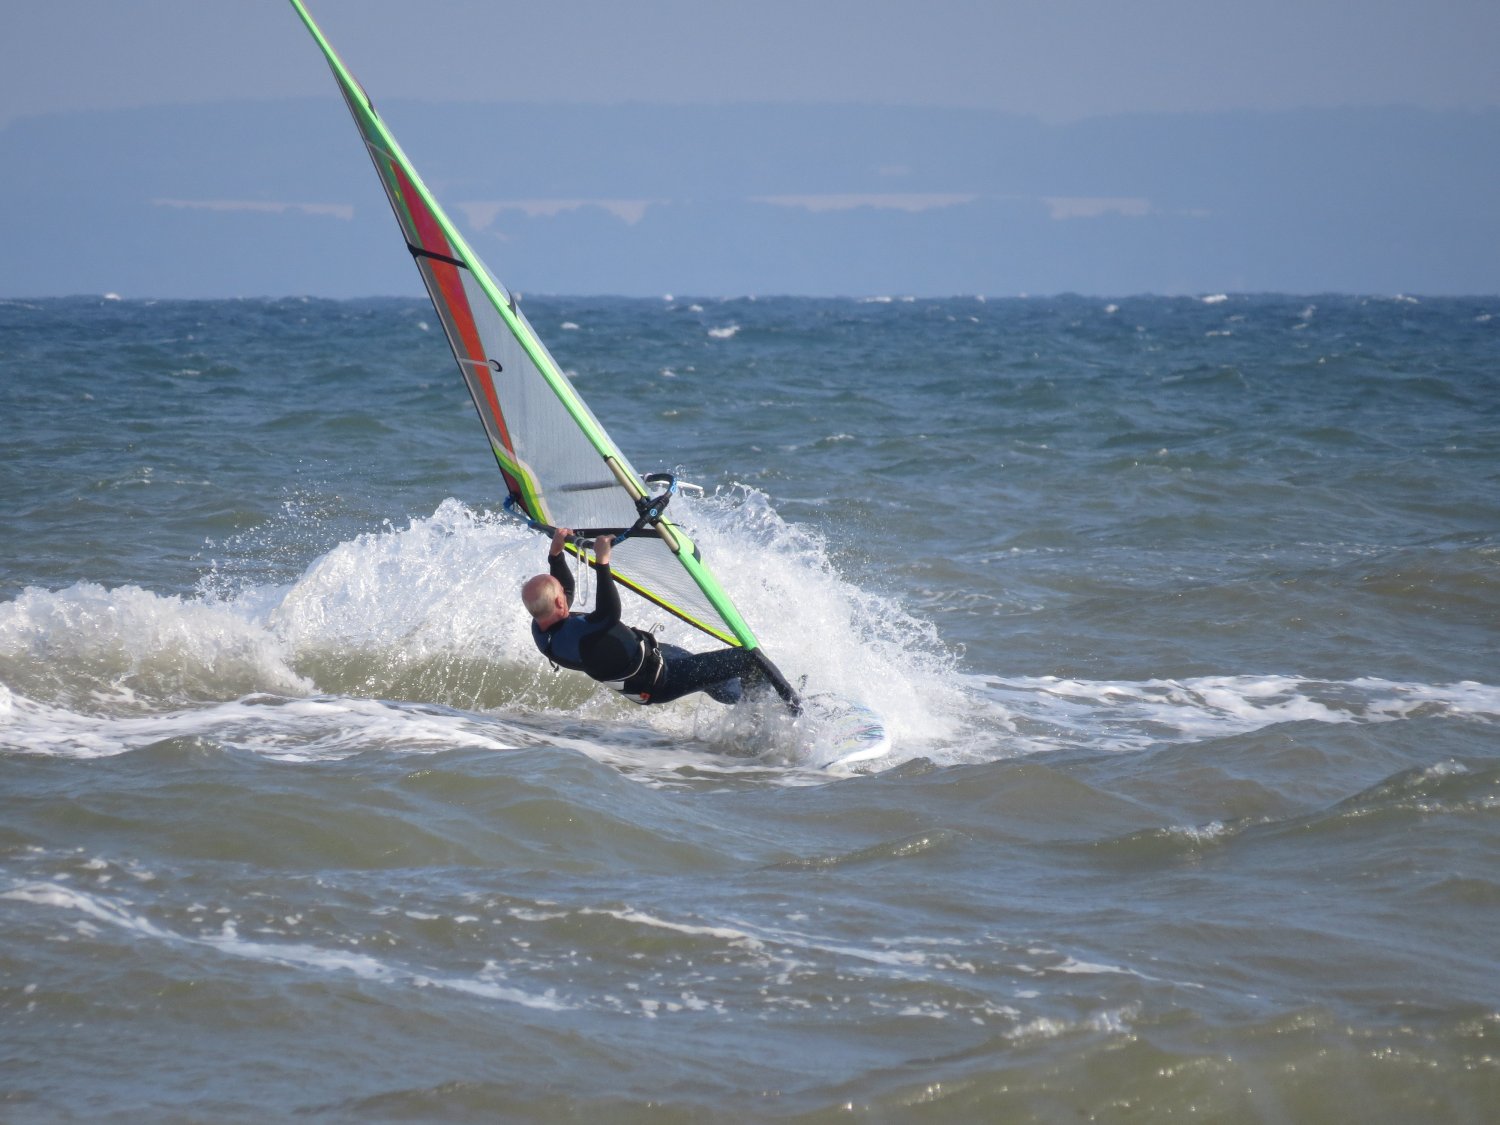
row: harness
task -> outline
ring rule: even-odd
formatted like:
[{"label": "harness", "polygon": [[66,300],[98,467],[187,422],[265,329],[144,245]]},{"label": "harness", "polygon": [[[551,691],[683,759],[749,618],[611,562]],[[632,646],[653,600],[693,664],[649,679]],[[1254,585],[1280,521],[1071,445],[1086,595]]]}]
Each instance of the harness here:
[{"label": "harness", "polygon": [[652,693],[661,677],[665,662],[654,635],[641,630],[633,629],[642,644],[642,659],[635,672],[630,676],[620,681],[603,681],[640,705],[649,705]]},{"label": "harness", "polygon": [[660,680],[665,662],[653,633],[627,626],[619,626],[628,630],[640,643],[641,655],[634,669],[622,678],[598,679],[583,662],[581,651],[577,660],[554,651],[554,643],[558,635],[555,630],[536,631],[539,647],[555,671],[562,667],[582,672],[642,705],[650,702],[652,692]]}]

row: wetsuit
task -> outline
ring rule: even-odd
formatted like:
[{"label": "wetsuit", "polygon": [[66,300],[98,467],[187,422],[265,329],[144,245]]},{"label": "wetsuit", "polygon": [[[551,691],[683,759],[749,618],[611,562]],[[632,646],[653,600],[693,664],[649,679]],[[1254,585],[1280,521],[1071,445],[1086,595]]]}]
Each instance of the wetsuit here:
[{"label": "wetsuit", "polygon": [[[584,673],[614,688],[640,704],[666,703],[701,689],[720,703],[738,703],[745,691],[768,682],[794,711],[801,709],[796,694],[773,666],[754,650],[735,648],[695,654],[677,646],[658,643],[652,634],[622,624],[620,598],[609,565],[597,566],[596,608],[588,614],[574,612],[544,631],[533,620],[532,635],[539,650],[557,665]],[[563,554],[549,555],[549,571],[561,586],[570,607],[575,593],[574,579]]]}]

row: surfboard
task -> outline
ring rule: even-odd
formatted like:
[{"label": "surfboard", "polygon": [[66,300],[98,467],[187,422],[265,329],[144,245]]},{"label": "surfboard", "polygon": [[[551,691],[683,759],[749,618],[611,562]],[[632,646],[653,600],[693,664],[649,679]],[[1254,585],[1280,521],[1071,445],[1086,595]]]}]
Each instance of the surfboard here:
[{"label": "surfboard", "polygon": [[806,757],[806,764],[820,769],[838,769],[876,761],[886,756],[891,748],[891,742],[880,715],[868,706],[832,693],[818,693],[803,697],[804,715],[809,723],[811,744]]}]

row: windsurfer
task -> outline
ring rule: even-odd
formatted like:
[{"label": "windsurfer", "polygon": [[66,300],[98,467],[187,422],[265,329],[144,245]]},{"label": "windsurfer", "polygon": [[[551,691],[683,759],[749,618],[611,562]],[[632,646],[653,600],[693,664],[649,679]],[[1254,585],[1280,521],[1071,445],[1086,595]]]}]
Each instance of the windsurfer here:
[{"label": "windsurfer", "polygon": [[564,545],[573,534],[570,528],[558,528],[553,536],[548,555],[549,573],[534,576],[523,585],[521,597],[533,619],[532,634],[536,647],[556,665],[583,672],[643,705],[669,702],[701,690],[720,703],[733,704],[760,685],[770,685],[794,713],[800,712],[800,699],[778,669],[757,650],[731,648],[696,654],[674,645],[659,643],[651,633],[625,625],[621,620],[621,603],[610,565],[613,535],[594,539],[597,578],[595,610],[586,614],[570,612],[576,585],[564,554]]}]

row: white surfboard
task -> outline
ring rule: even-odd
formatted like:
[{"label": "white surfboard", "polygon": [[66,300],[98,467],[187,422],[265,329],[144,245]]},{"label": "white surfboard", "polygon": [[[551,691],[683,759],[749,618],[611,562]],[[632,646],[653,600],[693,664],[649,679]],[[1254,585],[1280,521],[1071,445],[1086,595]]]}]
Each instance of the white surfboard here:
[{"label": "white surfboard", "polygon": [[810,737],[806,763],[817,768],[828,769],[875,761],[889,753],[891,744],[882,719],[874,710],[860,703],[829,693],[821,693],[804,697],[804,716],[808,721]]}]

